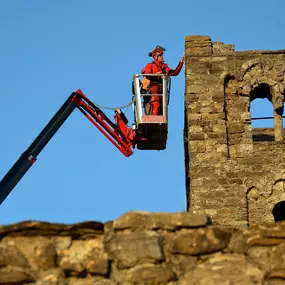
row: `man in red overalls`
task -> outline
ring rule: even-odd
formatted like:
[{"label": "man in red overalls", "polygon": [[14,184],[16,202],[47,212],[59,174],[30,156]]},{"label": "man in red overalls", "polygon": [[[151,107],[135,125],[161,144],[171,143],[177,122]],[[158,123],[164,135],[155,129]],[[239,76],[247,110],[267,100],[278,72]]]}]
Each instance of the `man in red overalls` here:
[{"label": "man in red overalls", "polygon": [[[159,45],[149,53],[149,57],[153,57],[154,61],[148,64],[143,68],[141,73],[146,74],[166,74],[169,76],[177,76],[180,72],[183,66],[184,60],[184,55],[175,69],[169,68],[168,64],[164,63],[163,54],[165,49],[160,46]],[[154,76],[145,77],[150,81],[148,88],[149,93],[154,94],[162,94],[162,80],[161,76],[156,77]],[[150,110],[151,115],[162,115],[162,96],[154,96],[156,95],[150,97],[151,112]]]}]

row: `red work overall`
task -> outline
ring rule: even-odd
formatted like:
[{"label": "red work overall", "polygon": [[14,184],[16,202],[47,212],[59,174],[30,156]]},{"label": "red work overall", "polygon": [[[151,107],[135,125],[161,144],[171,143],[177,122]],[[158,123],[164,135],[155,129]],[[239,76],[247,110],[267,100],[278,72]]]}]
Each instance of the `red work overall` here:
[{"label": "red work overall", "polygon": [[[169,67],[168,65],[158,60],[154,60],[154,61],[148,64],[142,69],[142,73],[145,74],[166,74],[169,76],[177,76],[180,72],[183,65],[183,62],[180,61],[175,70],[170,68]],[[158,96],[154,95],[155,96],[151,96],[150,100],[151,110],[151,115],[161,115],[162,113],[161,106],[162,108],[162,96]],[[150,84],[150,88],[149,90],[151,94],[162,94],[162,81],[161,77],[148,76],[150,77],[146,77],[151,81]]]}]

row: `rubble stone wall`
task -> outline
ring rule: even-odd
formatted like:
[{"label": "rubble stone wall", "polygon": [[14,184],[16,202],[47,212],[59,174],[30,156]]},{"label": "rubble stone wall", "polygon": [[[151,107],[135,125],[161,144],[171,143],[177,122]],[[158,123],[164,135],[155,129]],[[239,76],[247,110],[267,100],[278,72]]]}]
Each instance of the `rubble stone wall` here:
[{"label": "rubble stone wall", "polygon": [[[210,216],[215,223],[222,225],[240,226],[265,221],[274,222],[272,211],[277,203],[285,201],[285,166],[284,131],[282,122],[285,82],[285,51],[250,51],[234,52],[234,45],[217,42],[212,42],[209,36],[187,36],[185,43],[186,88],[185,95],[185,155],[187,210],[193,213],[205,213]],[[252,128],[252,121],[250,109],[251,102],[258,98],[268,100],[272,103],[272,118],[274,118],[274,128],[270,129],[261,128],[257,129]]]},{"label": "rubble stone wall", "polygon": [[104,224],[97,222],[87,222],[73,225],[53,224],[38,222],[25,222],[12,225],[0,226],[0,284],[35,285],[139,285],[202,285],[206,284],[217,285],[225,284],[264,285],[285,284],[285,222],[271,223],[241,228],[214,226],[206,215],[192,214],[188,212],[174,213],[159,213],[137,212],[128,212],[116,220]]}]

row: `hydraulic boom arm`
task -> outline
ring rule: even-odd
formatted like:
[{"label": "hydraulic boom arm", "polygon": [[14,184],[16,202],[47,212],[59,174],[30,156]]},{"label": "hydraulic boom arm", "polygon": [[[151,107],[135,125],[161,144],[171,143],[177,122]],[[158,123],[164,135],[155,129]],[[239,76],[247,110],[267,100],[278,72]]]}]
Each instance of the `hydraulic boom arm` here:
[{"label": "hydraulic boom arm", "polygon": [[37,159],[37,157],[43,149],[63,124],[73,111],[77,108],[90,120],[92,124],[96,126],[112,143],[114,145],[127,157],[133,154],[132,148],[134,145],[135,134],[132,128],[127,128],[127,120],[123,113],[119,110],[115,112],[115,119],[116,123],[114,123],[96,106],[84,95],[79,88],[77,91],[72,93],[53,117],[46,126],[28,148],[20,157],[0,182],[0,205],[4,201],[25,174]]}]

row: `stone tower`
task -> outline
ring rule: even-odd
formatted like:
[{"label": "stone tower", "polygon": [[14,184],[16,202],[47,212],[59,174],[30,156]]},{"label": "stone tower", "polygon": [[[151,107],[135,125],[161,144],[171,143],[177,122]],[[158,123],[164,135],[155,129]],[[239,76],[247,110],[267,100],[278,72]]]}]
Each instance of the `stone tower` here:
[{"label": "stone tower", "polygon": [[[256,222],[274,221],[273,211],[278,210],[278,206],[285,211],[285,147],[282,121],[285,83],[285,50],[273,51],[248,51],[236,52],[233,45],[219,42],[212,42],[209,36],[187,36],[185,45],[186,79],[185,108],[185,152],[187,207],[188,211],[197,213],[202,212],[208,214],[216,224],[234,226],[249,225]],[[274,117],[274,128],[253,128],[250,108],[251,102],[258,98],[268,99],[272,104],[272,117]]]}]

